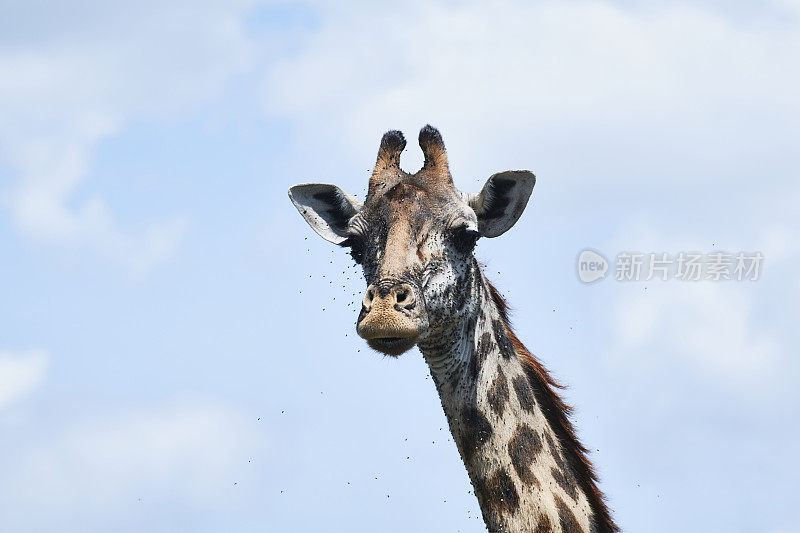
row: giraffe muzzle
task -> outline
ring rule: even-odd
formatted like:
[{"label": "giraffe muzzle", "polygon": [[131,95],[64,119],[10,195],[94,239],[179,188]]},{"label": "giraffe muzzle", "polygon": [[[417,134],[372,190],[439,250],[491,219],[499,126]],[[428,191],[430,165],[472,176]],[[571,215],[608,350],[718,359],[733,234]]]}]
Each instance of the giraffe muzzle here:
[{"label": "giraffe muzzle", "polygon": [[357,326],[357,332],[374,349],[386,354],[395,356],[400,355],[414,346],[422,332],[426,330],[428,324],[424,306],[418,298],[414,287],[407,283],[384,279],[369,286],[365,293]]}]

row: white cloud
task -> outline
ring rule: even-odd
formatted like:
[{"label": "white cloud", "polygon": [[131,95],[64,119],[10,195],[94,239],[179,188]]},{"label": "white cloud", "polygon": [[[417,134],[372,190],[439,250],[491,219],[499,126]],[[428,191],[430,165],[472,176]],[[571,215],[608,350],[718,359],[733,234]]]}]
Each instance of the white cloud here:
[{"label": "white cloud", "polygon": [[722,209],[735,214],[736,222],[728,224],[696,223],[687,234],[680,231],[672,218],[631,217],[618,228],[619,234],[605,249],[612,260],[619,251],[666,252],[674,259],[679,251],[710,252],[721,249],[731,253],[760,251],[764,256],[759,281],[695,282],[668,281],[626,282],[606,281],[612,342],[605,352],[605,358],[617,376],[623,376],[623,386],[633,388],[632,395],[646,402],[646,407],[670,411],[702,397],[710,405],[727,393],[754,406],[766,397],[783,402],[792,397],[798,368],[790,347],[797,344],[798,288],[797,263],[800,253],[797,243],[797,215],[792,202],[797,196],[794,184],[788,184],[763,194],[757,191],[744,209],[734,210],[723,202]]},{"label": "white cloud", "polygon": [[0,55],[0,158],[17,179],[3,188],[1,198],[20,231],[39,240],[94,250],[141,272],[149,269],[177,244],[186,226],[180,216],[152,224],[141,234],[127,229],[116,220],[104,199],[97,194],[79,202],[76,197],[91,170],[93,155],[101,141],[120,131],[132,117],[176,115],[216,95],[232,77],[249,67],[251,49],[240,21],[250,2],[217,3],[207,2],[174,2],[167,6],[152,1],[134,4],[78,2],[64,8],[49,6],[45,10],[33,3],[9,7],[0,23],[3,46]]},{"label": "white cloud", "polygon": [[774,333],[759,327],[754,320],[755,303],[749,293],[732,282],[689,282],[667,281],[646,284],[647,290],[643,292],[641,283],[624,292],[615,304],[614,323],[618,344],[610,353],[612,357],[628,366],[655,369],[665,364],[675,364],[699,374],[711,383],[718,382],[745,390],[759,387],[763,380],[775,377],[782,366],[783,349]]},{"label": "white cloud", "polygon": [[48,358],[45,352],[41,350],[33,350],[22,353],[14,353],[7,351],[0,351],[0,409],[5,407],[23,398],[31,393],[41,385],[45,377],[48,362]]},{"label": "white cloud", "polygon": [[615,337],[614,344],[607,353],[609,361],[633,375],[659,375],[668,367],[693,376],[699,376],[707,383],[745,393],[780,389],[786,383],[785,376],[795,372],[786,350],[793,342],[793,332],[764,313],[767,307],[781,306],[789,315],[796,314],[796,299],[787,289],[785,272],[792,270],[790,284],[795,280],[794,265],[798,251],[793,239],[794,231],[769,212],[769,206],[757,205],[751,215],[760,223],[752,232],[741,232],[734,228],[713,231],[716,249],[704,234],[666,236],[653,229],[655,224],[643,219],[632,221],[610,245],[608,256],[612,261],[619,251],[628,250],[643,253],[668,253],[673,260],[680,251],[709,253],[722,246],[729,254],[761,252],[764,256],[758,281],[708,281],[686,282],[677,280],[641,282],[616,282],[612,276],[607,281],[613,285],[610,324]]},{"label": "white cloud", "polygon": [[4,475],[4,485],[13,493],[15,501],[68,514],[81,514],[99,506],[109,512],[118,506],[144,498],[191,504],[206,503],[228,490],[247,473],[241,471],[258,438],[241,415],[227,408],[208,402],[184,402],[167,406],[158,410],[123,412],[103,420],[98,420],[71,428],[56,436],[30,448],[12,471]]},{"label": "white cloud", "polygon": [[[401,127],[411,134],[428,120],[442,128],[450,147],[460,149],[454,164],[464,166],[481,162],[486,155],[528,165],[533,151],[545,158],[553,146],[568,148],[573,155],[583,149],[582,141],[600,151],[613,140],[616,157],[636,160],[663,160],[675,154],[732,165],[747,153],[790,149],[763,137],[759,120],[770,119],[774,136],[781,136],[800,122],[800,72],[794,67],[800,51],[800,35],[785,16],[775,27],[738,24],[711,10],[680,3],[649,8],[632,8],[608,2],[588,0],[574,2],[416,3],[345,9],[331,8],[322,19],[321,30],[310,35],[296,55],[285,59],[272,70],[264,86],[264,105],[272,113],[294,120],[306,141],[338,139],[362,161],[374,156],[378,135],[390,127]],[[719,171],[705,177],[721,178]]]}]

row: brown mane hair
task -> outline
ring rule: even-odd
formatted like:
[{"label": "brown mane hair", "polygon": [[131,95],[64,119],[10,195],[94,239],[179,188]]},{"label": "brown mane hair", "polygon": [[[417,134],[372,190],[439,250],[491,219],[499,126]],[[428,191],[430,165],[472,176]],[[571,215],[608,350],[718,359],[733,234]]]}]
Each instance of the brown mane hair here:
[{"label": "brown mane hair", "polygon": [[591,462],[587,456],[588,450],[579,442],[572,424],[568,417],[574,410],[561,399],[556,390],[566,388],[556,381],[538,360],[527,349],[513,332],[509,319],[509,306],[494,286],[486,279],[492,298],[503,320],[508,336],[534,391],[535,396],[541,407],[546,419],[558,438],[567,461],[571,468],[578,484],[586,495],[594,517],[595,524],[599,533],[611,533],[620,531],[610,515],[604,495],[597,485],[598,479]]}]

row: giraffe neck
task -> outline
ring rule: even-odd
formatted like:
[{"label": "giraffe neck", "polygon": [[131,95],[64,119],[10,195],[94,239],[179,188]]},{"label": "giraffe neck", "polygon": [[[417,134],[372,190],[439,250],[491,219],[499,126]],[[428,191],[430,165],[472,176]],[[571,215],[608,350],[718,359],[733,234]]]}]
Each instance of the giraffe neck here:
[{"label": "giraffe neck", "polygon": [[522,360],[513,343],[505,320],[480,269],[475,268],[470,286],[478,288],[472,295],[473,310],[465,312],[464,318],[420,345],[440,397],[453,436],[468,472],[489,531],[598,531],[589,499],[579,484],[558,436],[545,414],[543,404],[538,397],[537,385],[529,379]]}]

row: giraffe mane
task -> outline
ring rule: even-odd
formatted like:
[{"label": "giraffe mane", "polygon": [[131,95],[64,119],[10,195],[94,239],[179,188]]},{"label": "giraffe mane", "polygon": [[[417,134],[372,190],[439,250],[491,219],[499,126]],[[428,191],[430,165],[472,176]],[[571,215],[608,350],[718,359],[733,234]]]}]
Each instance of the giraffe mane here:
[{"label": "giraffe mane", "polygon": [[611,517],[605,500],[605,496],[597,485],[599,480],[592,463],[588,456],[588,450],[579,441],[569,416],[573,412],[573,408],[566,404],[558,394],[556,389],[565,389],[564,385],[560,384],[525,346],[513,332],[509,317],[510,307],[490,281],[486,279],[492,298],[503,320],[507,334],[520,361],[537,399],[548,422],[558,438],[568,463],[572,469],[578,484],[586,495],[599,533],[612,533],[620,530]]}]

